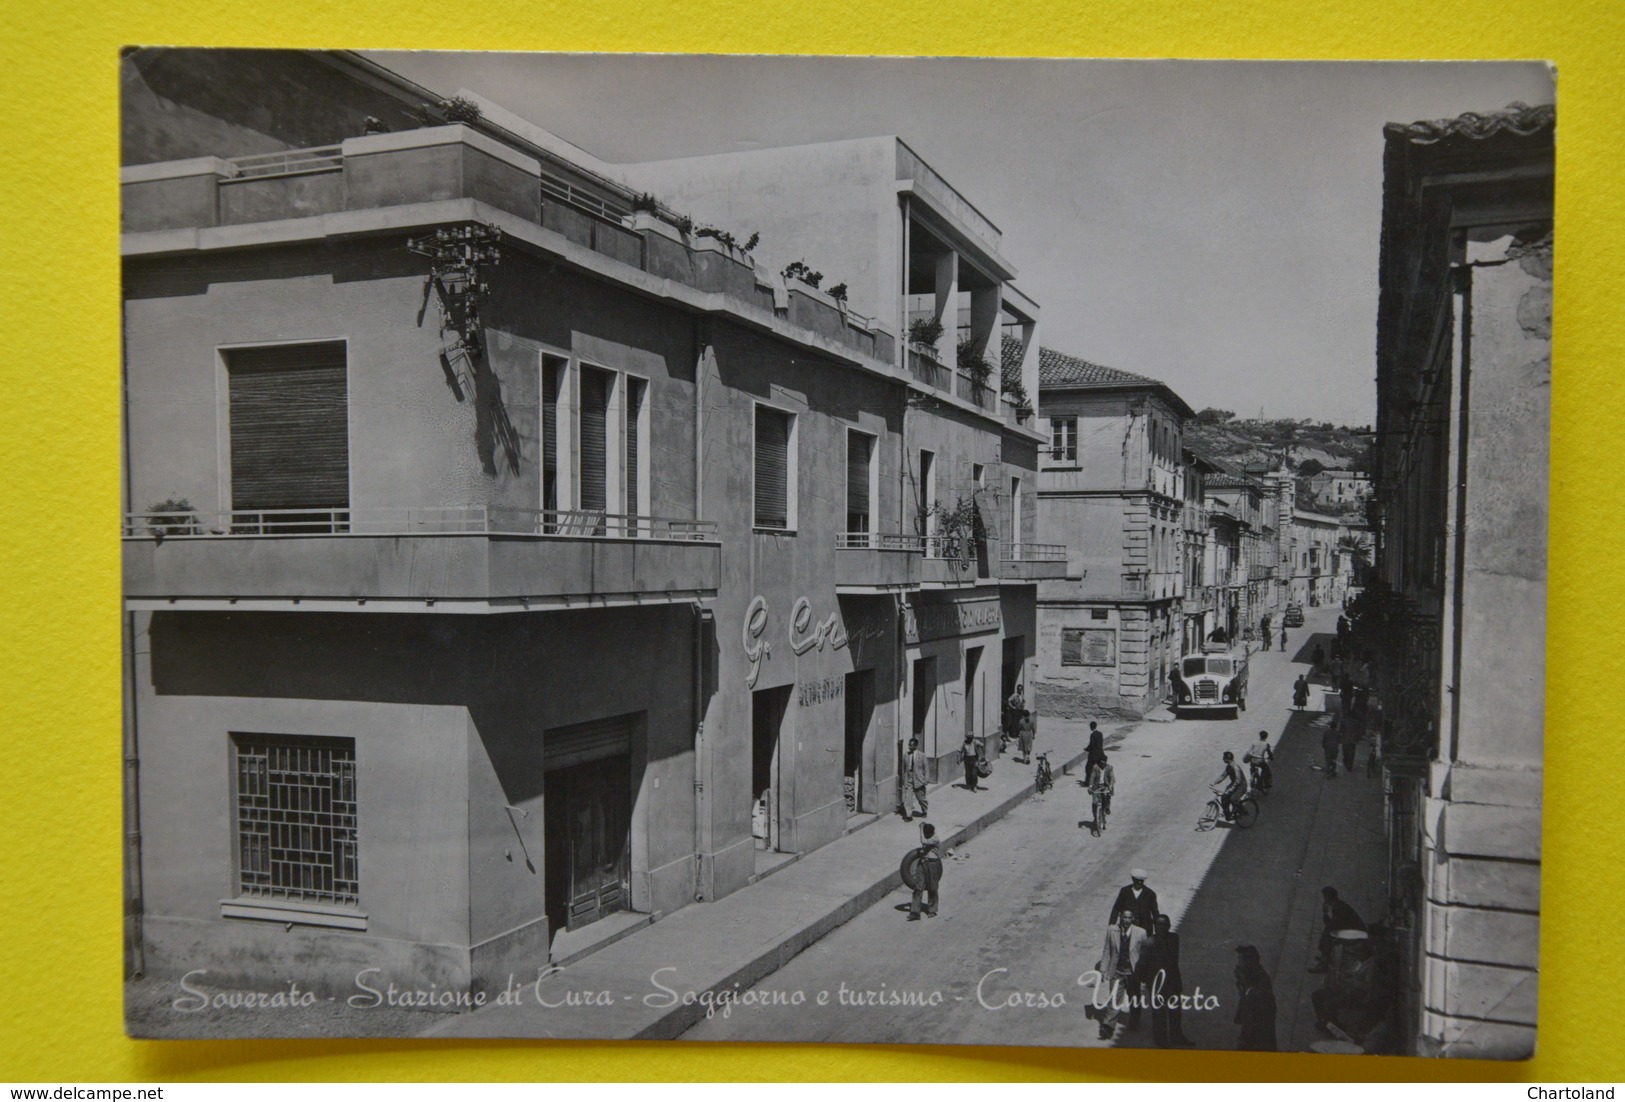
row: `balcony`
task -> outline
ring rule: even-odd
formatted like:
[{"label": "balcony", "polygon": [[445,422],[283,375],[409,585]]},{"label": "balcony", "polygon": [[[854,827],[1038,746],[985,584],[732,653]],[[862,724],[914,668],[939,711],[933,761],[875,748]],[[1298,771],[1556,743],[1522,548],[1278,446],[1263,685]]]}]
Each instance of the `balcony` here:
[{"label": "balcony", "polygon": [[924,541],[920,536],[889,533],[865,533],[847,532],[837,536],[836,573],[837,591],[856,594],[890,592],[918,589],[920,583]]},{"label": "balcony", "polygon": [[999,567],[1000,580],[1017,581],[1063,579],[1068,577],[1068,550],[1065,545],[1029,543],[1005,544]]},{"label": "balcony", "polygon": [[384,611],[417,611],[440,604],[440,611],[489,612],[673,602],[715,595],[720,579],[720,549],[714,522],[617,515],[588,511],[545,511],[473,506],[132,514],[124,523],[124,593],[139,608],[179,604],[283,608],[309,601],[319,608],[339,601]]},{"label": "balcony", "polygon": [[997,541],[987,540],[975,541],[956,536],[927,535],[923,541],[923,559],[921,563],[921,586],[926,589],[958,588],[990,583],[996,578]]},{"label": "balcony", "polygon": [[[252,241],[266,224],[305,219],[316,233],[373,232],[386,223],[408,228],[476,217],[474,208],[461,213],[445,209],[451,201],[471,200],[549,231],[582,250],[700,292],[724,295],[754,310],[777,316],[871,359],[890,364],[894,357],[893,335],[874,321],[823,297],[791,291],[775,302],[776,273],[759,272],[749,254],[688,234],[651,213],[630,211],[611,185],[588,188],[548,172],[538,160],[471,127],[451,125],[347,139],[338,145],[226,159],[211,157],[124,167],[121,174],[121,228],[124,233],[154,235],[143,247],[150,250],[197,248],[201,231],[222,231],[213,236],[235,242]],[[358,217],[355,213],[417,207],[420,218],[384,216]]]}]

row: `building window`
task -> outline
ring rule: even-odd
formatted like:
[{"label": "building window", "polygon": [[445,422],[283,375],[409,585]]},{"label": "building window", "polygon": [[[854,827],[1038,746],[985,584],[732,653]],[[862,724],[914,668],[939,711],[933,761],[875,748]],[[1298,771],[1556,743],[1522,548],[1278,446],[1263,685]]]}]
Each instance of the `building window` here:
[{"label": "building window", "polygon": [[757,403],[755,407],[754,444],[754,524],[756,528],[789,530],[795,527],[795,497],[791,489],[795,483],[796,438],[794,414]]},{"label": "building window", "polygon": [[[644,442],[645,397],[648,385],[645,380],[629,376],[625,378],[624,440],[625,511],[629,518],[634,519],[648,514],[646,463],[647,449]],[[641,534],[635,522],[628,534]]]},{"label": "building window", "polygon": [[1108,619],[1108,612],[1104,609],[1090,609],[1090,619],[1096,621],[1104,621]]},{"label": "building window", "polygon": [[875,438],[869,434],[850,429],[847,435],[847,485],[846,532],[850,535],[866,535],[872,531],[872,509],[874,498],[874,477],[873,458]]},{"label": "building window", "polygon": [[1051,436],[1050,457],[1053,462],[1075,463],[1077,459],[1077,417],[1051,419]]},{"label": "building window", "polygon": [[272,532],[293,525],[306,532],[311,524],[324,522],[330,528],[347,520],[341,513],[349,507],[346,345],[339,341],[225,350],[223,354],[227,377],[231,506],[232,510],[277,514],[259,519]]},{"label": "building window", "polygon": [[299,903],[353,906],[359,901],[355,743],[353,739],[239,734],[233,736],[237,846],[237,889],[240,896]]}]

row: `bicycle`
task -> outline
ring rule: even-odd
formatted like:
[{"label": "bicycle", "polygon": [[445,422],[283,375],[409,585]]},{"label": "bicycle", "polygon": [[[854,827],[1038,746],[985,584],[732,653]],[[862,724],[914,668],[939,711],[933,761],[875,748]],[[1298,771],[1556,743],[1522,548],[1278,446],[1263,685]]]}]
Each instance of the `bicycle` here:
[{"label": "bicycle", "polygon": [[1047,753],[1040,753],[1036,755],[1037,764],[1035,779],[1036,792],[1043,793],[1050,789],[1053,784],[1053,774],[1048,761]]},{"label": "bicycle", "polygon": [[1101,791],[1092,793],[1092,835],[1098,837],[1106,827],[1107,818],[1109,814],[1110,796],[1108,792]]},{"label": "bicycle", "polygon": [[1213,794],[1198,821],[1196,830],[1200,832],[1212,830],[1221,822],[1228,822],[1240,829],[1248,829],[1257,821],[1259,810],[1257,801],[1249,792],[1231,801],[1236,813],[1233,818],[1225,816],[1222,802],[1219,796],[1219,788],[1212,788]]},{"label": "bicycle", "polygon": [[1248,793],[1249,797],[1261,797],[1267,795],[1273,786],[1273,773],[1268,764],[1255,761],[1249,763],[1251,783]]}]

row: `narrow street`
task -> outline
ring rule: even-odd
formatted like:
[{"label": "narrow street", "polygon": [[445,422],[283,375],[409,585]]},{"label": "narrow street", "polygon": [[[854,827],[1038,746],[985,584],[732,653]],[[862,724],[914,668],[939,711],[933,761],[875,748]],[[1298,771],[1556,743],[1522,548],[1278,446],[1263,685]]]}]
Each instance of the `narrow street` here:
[{"label": "narrow street", "polygon": [[[1229,1048],[1234,1040],[1233,948],[1241,942],[1257,944],[1268,970],[1289,962],[1293,975],[1277,975],[1281,1048],[1306,1047],[1315,1037],[1298,1027],[1294,1006],[1308,1003],[1299,944],[1319,931],[1289,917],[1317,911],[1324,871],[1308,862],[1312,822],[1323,799],[1337,788],[1368,803],[1373,785],[1362,773],[1328,782],[1319,770],[1318,734],[1308,727],[1321,693],[1312,694],[1310,715],[1293,716],[1290,685],[1306,664],[1314,635],[1332,632],[1338,609],[1316,608],[1292,635],[1291,652],[1253,656],[1249,710],[1241,716],[1144,723],[1112,754],[1118,789],[1108,830],[1097,839],[1079,824],[1090,816],[1088,797],[1076,776],[1060,777],[1052,792],[1032,799],[945,861],[940,918],[906,922],[907,891],[897,891],[788,962],[754,990],[769,1001],[805,991],[809,1001],[800,1005],[739,1006],[726,1018],[713,1016],[684,1035],[701,1040],[819,1040],[884,1043],[918,1041],[1089,1046],[1150,1044],[1149,1025],[1102,1042],[1084,1012],[1093,990],[1077,982],[1096,965],[1115,893],[1139,865],[1180,934],[1186,993],[1218,996],[1218,1008],[1185,1014],[1185,1032],[1201,1048]],[[1250,831],[1193,829],[1227,748],[1239,753],[1265,728],[1277,747],[1276,786]],[[842,991],[883,992],[865,1007]],[[828,1005],[817,1007],[814,992],[830,991]],[[902,993],[915,1005],[891,1005],[895,993]],[[1374,902],[1354,896],[1354,904],[1368,913]],[[1380,837],[1379,821],[1360,826]]]}]

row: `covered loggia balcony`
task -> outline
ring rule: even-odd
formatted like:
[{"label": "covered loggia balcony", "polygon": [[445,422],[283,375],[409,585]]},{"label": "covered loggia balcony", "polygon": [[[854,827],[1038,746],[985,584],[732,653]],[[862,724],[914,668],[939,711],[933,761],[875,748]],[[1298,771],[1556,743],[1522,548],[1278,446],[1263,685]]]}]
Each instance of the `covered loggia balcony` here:
[{"label": "covered loggia balcony", "polygon": [[619,515],[583,510],[545,511],[483,506],[143,513],[126,516],[123,531],[124,593],[133,606],[182,605],[331,607],[334,602],[385,611],[439,606],[442,611],[520,611],[533,607],[586,607],[683,601],[716,595],[720,574],[720,548],[714,522]]}]

